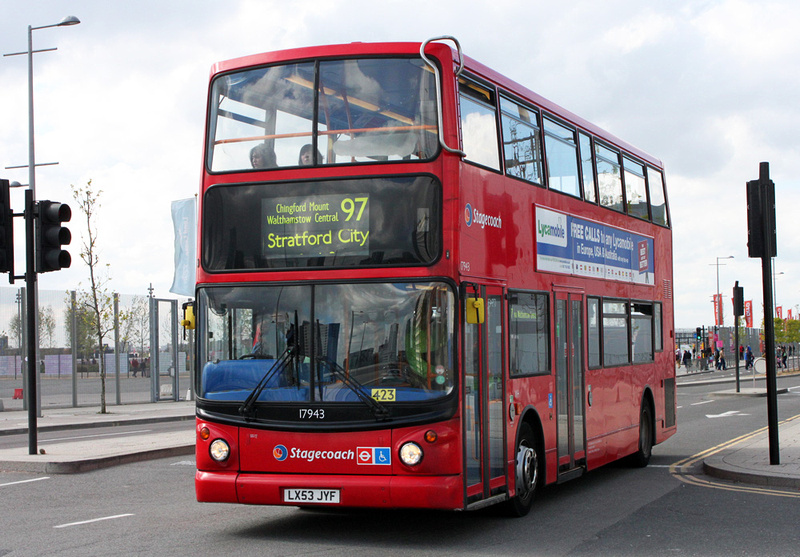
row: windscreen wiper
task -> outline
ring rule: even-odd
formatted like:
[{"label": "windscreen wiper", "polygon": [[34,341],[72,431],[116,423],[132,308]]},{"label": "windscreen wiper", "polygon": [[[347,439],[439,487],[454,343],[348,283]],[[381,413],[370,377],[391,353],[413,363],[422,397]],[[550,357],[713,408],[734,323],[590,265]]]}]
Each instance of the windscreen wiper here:
[{"label": "windscreen wiper", "polygon": [[326,357],[319,357],[319,361],[328,365],[332,373],[341,380],[343,384],[349,388],[357,397],[361,401],[368,407],[375,417],[377,421],[385,421],[389,419],[390,415],[388,408],[375,399],[365,394],[363,390],[365,387],[360,383],[354,379],[340,366],[335,362]]},{"label": "windscreen wiper", "polygon": [[296,331],[290,330],[291,338],[287,338],[287,347],[261,379],[242,404],[239,409],[239,413],[245,417],[249,416],[257,399],[266,386],[270,379],[274,376],[277,371],[284,369],[287,364],[293,359],[297,351],[298,341]]}]

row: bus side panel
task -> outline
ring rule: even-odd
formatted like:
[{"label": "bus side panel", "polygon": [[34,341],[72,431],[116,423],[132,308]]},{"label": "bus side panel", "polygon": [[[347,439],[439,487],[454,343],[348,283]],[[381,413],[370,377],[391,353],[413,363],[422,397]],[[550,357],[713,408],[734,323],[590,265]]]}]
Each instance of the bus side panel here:
[{"label": "bus side panel", "polygon": [[641,387],[631,385],[632,368],[624,367],[590,370],[586,376],[586,388],[591,387],[592,405],[587,407],[586,433],[587,437],[587,468],[591,470],[619,459],[635,451],[638,445],[639,399],[635,393],[641,393]]},{"label": "bus side panel", "polygon": [[[517,379],[511,379],[507,392],[512,396],[516,406],[524,408],[534,407],[541,423],[545,451],[546,467],[548,471],[546,478],[547,483],[553,483],[557,478],[557,454],[555,448],[557,444],[557,430],[555,418],[555,408],[550,404],[550,400],[555,400],[554,378],[551,374],[538,377],[525,377]],[[516,433],[520,423],[519,419],[515,418],[509,425],[509,432],[507,442],[508,465],[512,472],[515,465]]]}]

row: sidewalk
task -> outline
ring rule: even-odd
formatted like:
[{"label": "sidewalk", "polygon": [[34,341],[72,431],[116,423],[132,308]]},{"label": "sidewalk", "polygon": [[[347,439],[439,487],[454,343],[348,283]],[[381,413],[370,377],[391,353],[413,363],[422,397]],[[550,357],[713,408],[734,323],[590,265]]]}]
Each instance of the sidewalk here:
[{"label": "sidewalk", "polygon": [[[780,488],[800,489],[800,418],[779,424],[778,431],[778,441],[780,464],[774,465],[770,464],[768,429],[767,429],[715,454],[704,459],[703,468],[706,474],[722,479],[750,484]],[[755,386],[753,386],[753,372],[749,370],[745,371],[742,365],[740,369],[739,393],[735,390],[735,377],[715,378],[715,369],[699,371],[695,368],[689,371],[682,367],[677,370],[677,386],[718,385],[728,387],[712,393],[718,397],[766,397],[765,375],[755,375]],[[789,370],[777,373],[779,377],[795,376],[800,375],[800,371]],[[778,394],[784,394],[789,390],[778,388]]]},{"label": "sidewalk", "polygon": [[[37,419],[37,432],[65,431],[78,428],[127,425],[142,426],[142,434],[135,436],[71,439],[66,434],[58,442],[43,442],[40,434],[38,446],[44,454],[28,455],[28,446],[11,449],[0,449],[0,471],[12,471],[53,474],[60,473],[77,473],[131,462],[182,455],[193,455],[195,440],[194,420],[195,410],[193,401],[182,401],[116,406],[109,406],[107,415],[98,414],[98,407],[51,409],[43,409],[43,415]],[[768,434],[766,430],[705,459],[704,468],[707,474],[729,480],[753,484],[800,489],[800,418],[780,425],[779,430],[780,465],[769,465]],[[719,384],[727,388],[717,391],[714,396],[766,396],[763,380],[753,389],[751,376],[741,380],[741,392],[735,393],[733,378],[714,378],[714,371],[687,373],[681,368],[678,373],[678,387],[702,384]],[[23,411],[0,412],[0,442],[3,435],[28,433],[27,412]],[[186,427],[177,432],[147,433],[146,424],[164,421],[183,421]]]},{"label": "sidewalk", "polygon": [[[30,455],[28,445],[18,448],[0,449],[0,471],[9,471],[54,474],[78,473],[105,467],[151,459],[194,454],[195,434],[194,422],[195,408],[193,401],[182,401],[114,406],[108,405],[106,414],[98,414],[99,406],[74,408],[42,409],[42,416],[37,418],[38,446],[40,454]],[[134,436],[92,438],[89,434],[79,438],[70,438],[68,431],[72,429],[103,427],[109,426],[141,426],[141,434]],[[3,435],[28,434],[28,411],[0,411],[0,442]],[[180,421],[186,424],[180,431],[159,433],[148,432],[146,425],[166,421]],[[59,437],[60,441],[51,442],[43,440],[41,433],[62,431],[66,434]]]}]

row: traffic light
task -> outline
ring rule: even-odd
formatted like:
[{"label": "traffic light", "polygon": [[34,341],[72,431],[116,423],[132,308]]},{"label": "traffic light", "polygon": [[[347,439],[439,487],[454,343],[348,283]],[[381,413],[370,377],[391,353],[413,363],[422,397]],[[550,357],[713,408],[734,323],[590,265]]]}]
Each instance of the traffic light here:
[{"label": "traffic light", "polygon": [[739,286],[737,280],[733,290],[733,296],[734,316],[739,317],[744,315],[744,302],[743,287]]},{"label": "traffic light", "polygon": [[10,204],[10,186],[8,180],[0,180],[0,273],[10,273],[13,281],[14,269],[14,249],[13,226],[13,211]]},{"label": "traffic light", "polygon": [[697,327],[696,330],[696,340],[699,341],[702,339],[702,329],[701,327]]},{"label": "traffic light", "polygon": [[759,179],[747,182],[746,187],[748,230],[748,255],[752,258],[764,258],[775,257],[777,253],[777,246],[775,211],[775,183],[769,179],[769,163],[761,162],[759,173]]},{"label": "traffic light", "polygon": [[64,227],[61,223],[71,221],[71,210],[68,205],[47,200],[37,201],[38,207],[38,215],[36,241],[37,252],[36,261],[37,265],[36,272],[41,273],[59,270],[70,267],[71,257],[68,251],[64,250],[61,246],[71,244],[71,234],[68,228]]}]

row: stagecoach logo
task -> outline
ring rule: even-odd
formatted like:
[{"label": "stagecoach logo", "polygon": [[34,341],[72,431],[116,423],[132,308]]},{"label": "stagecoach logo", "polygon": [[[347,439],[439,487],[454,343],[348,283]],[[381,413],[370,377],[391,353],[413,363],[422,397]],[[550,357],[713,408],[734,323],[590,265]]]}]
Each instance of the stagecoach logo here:
[{"label": "stagecoach logo", "polygon": [[293,447],[289,449],[284,445],[278,444],[273,449],[273,457],[280,462],[287,460],[302,460],[309,463],[317,461],[329,460],[340,461],[354,461],[360,465],[391,465],[391,449],[387,447],[357,447],[355,451],[351,449],[339,450],[322,450]]},{"label": "stagecoach logo", "polygon": [[276,445],[273,450],[273,455],[277,461],[285,461],[288,456],[288,451],[284,445]]},{"label": "stagecoach logo", "polygon": [[502,220],[500,216],[491,216],[483,213],[479,210],[472,207],[470,203],[467,203],[465,207],[464,216],[465,223],[469,228],[474,223],[483,228],[487,226],[500,229],[502,226]]}]

